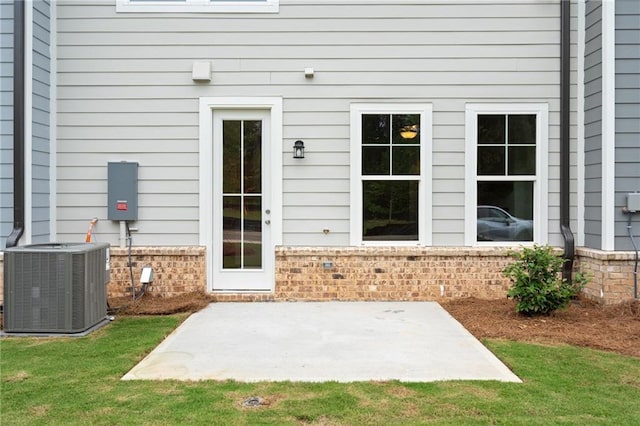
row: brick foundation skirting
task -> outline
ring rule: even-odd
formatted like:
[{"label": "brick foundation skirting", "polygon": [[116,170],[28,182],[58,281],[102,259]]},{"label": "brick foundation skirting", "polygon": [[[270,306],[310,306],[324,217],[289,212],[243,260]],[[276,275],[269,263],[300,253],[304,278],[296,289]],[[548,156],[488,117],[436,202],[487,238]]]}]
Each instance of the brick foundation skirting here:
[{"label": "brick foundation skirting", "polygon": [[634,298],[634,266],[635,252],[610,252],[592,249],[582,248],[576,249],[576,269],[586,273],[591,279],[584,292],[588,296],[605,304],[614,304],[629,300]]},{"label": "brick foundation skirting", "polygon": [[[131,253],[132,267],[136,289],[140,289],[140,275],[143,267],[148,265],[152,267],[154,279],[152,284],[148,288],[149,294],[162,297],[169,297],[191,292],[206,290],[206,248],[198,246],[190,246],[186,247],[132,247]],[[111,274],[108,292],[109,297],[131,296],[131,274],[128,265],[128,248],[111,247],[110,251],[111,261]]]},{"label": "brick foundation skirting", "polygon": [[311,300],[315,301],[336,300],[409,300],[419,301],[472,297],[492,299],[505,297],[510,282],[502,274],[502,270],[511,260],[504,248],[484,247],[480,248],[440,247],[327,247],[323,248],[279,247],[276,251],[276,281],[275,300]]},{"label": "brick foundation skirting", "polygon": [[[348,300],[442,300],[469,297],[491,299],[504,298],[511,283],[502,274],[503,269],[512,259],[507,255],[509,249],[502,247],[277,247],[275,253],[275,291],[262,293],[213,293],[215,301],[283,301],[288,300],[311,301]],[[140,288],[140,275],[143,265],[153,266],[154,280],[148,291],[154,296],[169,297],[195,291],[206,291],[206,247],[190,246],[186,247],[132,247],[132,266],[136,288]],[[592,278],[584,292],[590,297],[606,304],[618,303],[633,298],[633,278],[634,252],[611,252],[582,248],[577,248],[575,269],[586,273]],[[111,274],[108,292],[110,297],[131,296],[131,280],[128,265],[128,249],[112,247],[111,252]],[[3,257],[0,251],[0,304],[3,300]]]}]

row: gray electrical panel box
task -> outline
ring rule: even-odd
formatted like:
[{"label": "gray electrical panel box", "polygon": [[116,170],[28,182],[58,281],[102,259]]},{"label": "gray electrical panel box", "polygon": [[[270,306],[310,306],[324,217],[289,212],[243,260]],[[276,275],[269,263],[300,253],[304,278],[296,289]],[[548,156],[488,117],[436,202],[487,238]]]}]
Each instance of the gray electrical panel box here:
[{"label": "gray electrical panel box", "polygon": [[627,211],[632,212],[640,212],[640,193],[628,193],[627,196]]},{"label": "gray electrical panel box", "polygon": [[138,206],[138,162],[108,162],[108,219],[118,221],[133,221],[137,220]]}]

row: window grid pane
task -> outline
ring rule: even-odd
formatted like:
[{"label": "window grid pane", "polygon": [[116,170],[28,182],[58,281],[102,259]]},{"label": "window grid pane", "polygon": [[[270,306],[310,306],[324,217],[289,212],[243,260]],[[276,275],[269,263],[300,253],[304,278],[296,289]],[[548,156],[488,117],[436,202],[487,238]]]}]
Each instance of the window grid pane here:
[{"label": "window grid pane", "polygon": [[536,179],[536,126],[537,116],[533,114],[478,114],[477,119],[477,146],[476,150],[477,176],[477,241],[533,241],[533,210],[534,190]]},{"label": "window grid pane", "polygon": [[418,227],[418,205],[421,161],[420,114],[361,114],[361,125],[362,221],[362,241],[417,241],[419,236]]},{"label": "window grid pane", "polygon": [[418,241],[418,195],[419,181],[402,181],[372,180],[363,182],[363,241]]},{"label": "window grid pane", "polygon": [[502,176],[535,175],[536,163],[535,151],[536,133],[536,115],[528,114],[485,114],[477,116],[477,168],[476,172],[478,176]]},{"label": "window grid pane", "polygon": [[361,142],[362,148],[361,163],[362,175],[389,175],[420,175],[420,114],[363,114],[361,118]]}]

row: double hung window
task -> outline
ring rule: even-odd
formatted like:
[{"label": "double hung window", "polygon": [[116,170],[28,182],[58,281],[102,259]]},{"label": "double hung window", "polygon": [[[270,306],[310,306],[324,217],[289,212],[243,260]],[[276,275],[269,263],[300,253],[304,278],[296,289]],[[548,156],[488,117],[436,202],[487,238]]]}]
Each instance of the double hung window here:
[{"label": "double hung window", "polygon": [[540,242],[546,233],[543,217],[546,217],[546,195],[547,106],[526,104],[504,105],[468,105],[466,113],[467,197],[466,244],[516,242]]},{"label": "double hung window", "polygon": [[378,244],[388,242],[414,244],[427,244],[429,221],[426,194],[431,194],[427,186],[430,161],[426,147],[431,139],[430,132],[431,109],[424,106],[412,105],[377,105],[362,104],[352,106],[352,169],[351,238],[353,244]]}]

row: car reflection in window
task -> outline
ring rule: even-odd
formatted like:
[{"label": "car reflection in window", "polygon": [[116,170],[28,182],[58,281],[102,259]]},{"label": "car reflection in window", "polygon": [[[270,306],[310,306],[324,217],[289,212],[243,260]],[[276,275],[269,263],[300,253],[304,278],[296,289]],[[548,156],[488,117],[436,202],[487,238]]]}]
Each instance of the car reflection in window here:
[{"label": "car reflection in window", "polygon": [[533,221],[519,218],[513,216],[503,209],[496,206],[477,206],[477,241],[533,241]]}]

